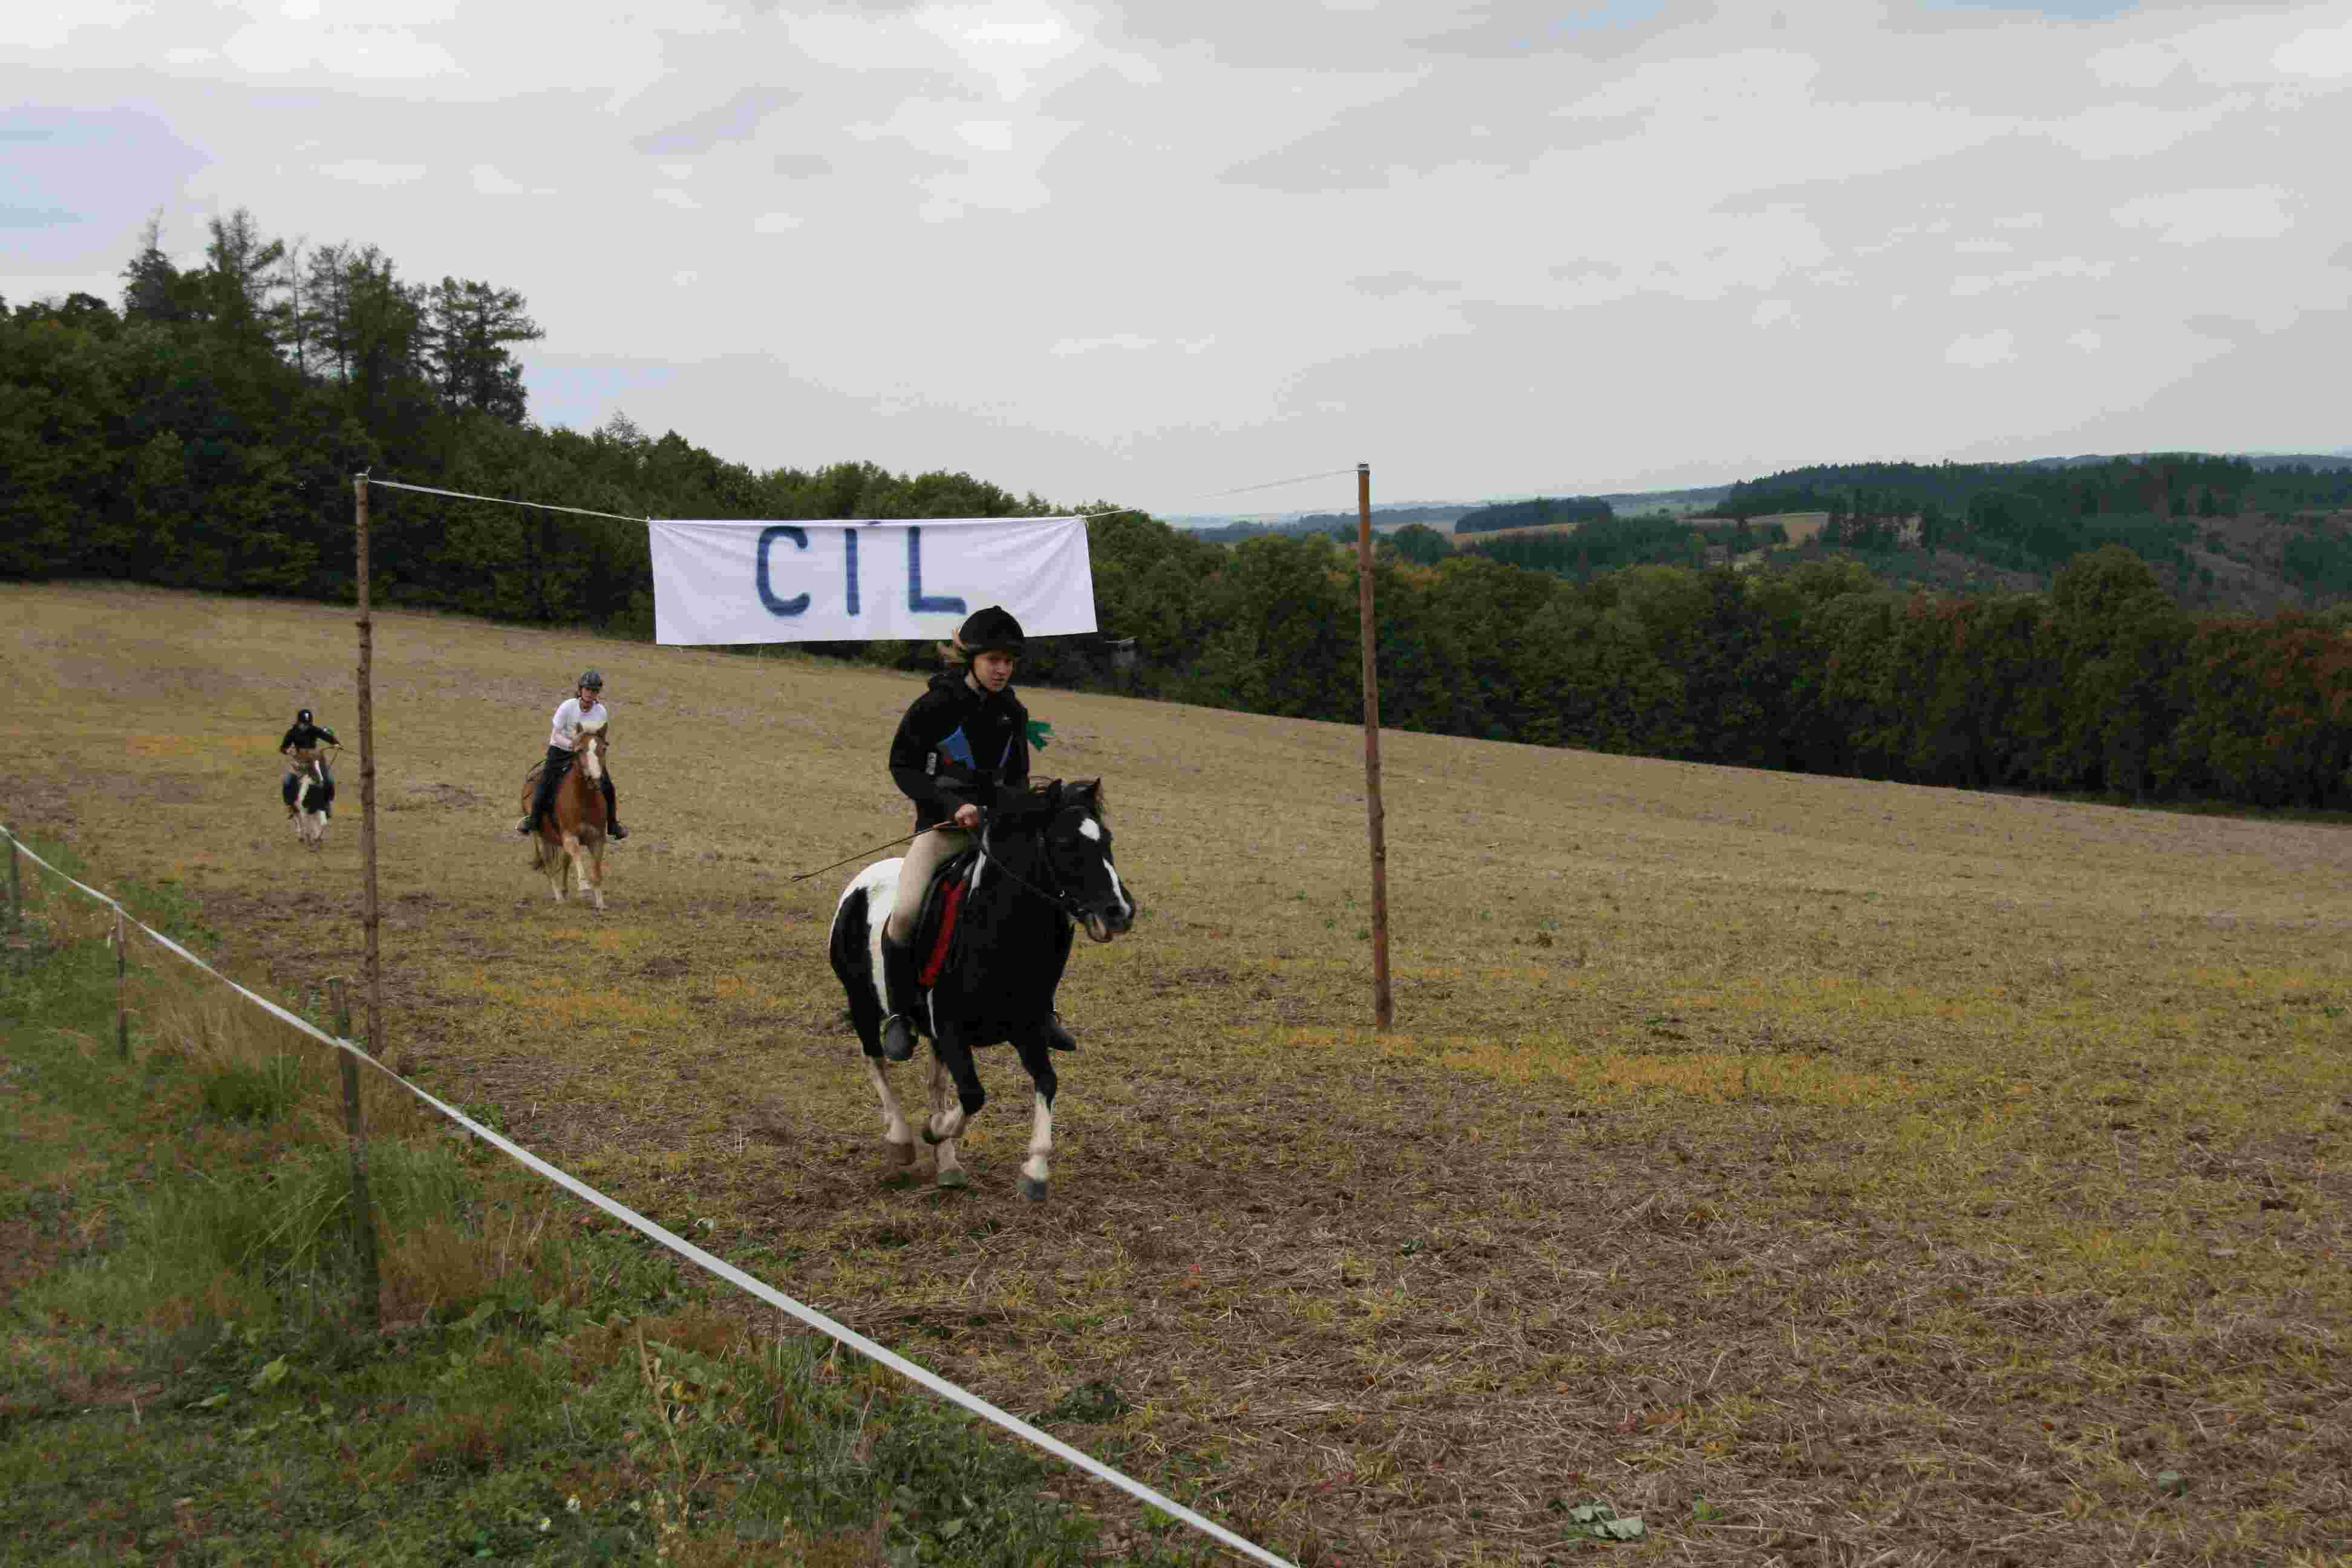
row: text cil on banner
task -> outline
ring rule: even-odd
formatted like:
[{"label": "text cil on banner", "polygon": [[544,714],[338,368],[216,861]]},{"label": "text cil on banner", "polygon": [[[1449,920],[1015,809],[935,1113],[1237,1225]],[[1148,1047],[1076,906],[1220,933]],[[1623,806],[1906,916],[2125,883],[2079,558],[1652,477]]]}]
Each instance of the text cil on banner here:
[{"label": "text cil on banner", "polygon": [[657,643],[696,645],[903,638],[947,638],[976,608],[997,604],[1013,613],[1032,637],[1097,631],[1085,517],[871,521],[655,521],[649,523]]}]

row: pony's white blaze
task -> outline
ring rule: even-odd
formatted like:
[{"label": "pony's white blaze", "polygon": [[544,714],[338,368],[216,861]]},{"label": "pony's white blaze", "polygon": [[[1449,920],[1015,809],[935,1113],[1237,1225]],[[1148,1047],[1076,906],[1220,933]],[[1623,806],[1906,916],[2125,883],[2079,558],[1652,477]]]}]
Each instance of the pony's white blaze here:
[{"label": "pony's white blaze", "polygon": [[1091,841],[1099,842],[1102,837],[1102,830],[1098,823],[1090,817],[1081,820],[1077,832]]}]

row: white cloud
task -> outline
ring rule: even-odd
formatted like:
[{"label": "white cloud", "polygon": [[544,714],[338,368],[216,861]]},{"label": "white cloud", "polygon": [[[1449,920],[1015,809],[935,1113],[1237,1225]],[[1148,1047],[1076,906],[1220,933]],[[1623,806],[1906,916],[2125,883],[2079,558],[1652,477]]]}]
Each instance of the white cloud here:
[{"label": "white cloud", "polygon": [[448,51],[407,27],[303,23],[256,24],[238,29],[221,45],[220,54],[237,68],[261,75],[282,75],[315,71],[328,76],[412,82],[459,72],[457,61]]},{"label": "white cloud", "polygon": [[779,211],[761,214],[752,222],[753,232],[761,234],[775,234],[787,232],[803,226],[803,220],[796,215]]},{"label": "white cloud", "polygon": [[2015,334],[2008,329],[2000,329],[1989,333],[1956,338],[1946,351],[1945,358],[1948,363],[1971,369],[1982,369],[2015,359]]},{"label": "white cloud", "polygon": [[2192,190],[2139,198],[2114,208],[2112,217],[2125,227],[2155,229],[2165,243],[2195,246],[2220,239],[2265,239],[2282,237],[2295,226],[2287,209],[2291,193],[2273,185]]},{"label": "white cloud", "polygon": [[1150,350],[1158,346],[1158,340],[1131,333],[1120,333],[1090,339],[1063,338],[1055,343],[1050,353],[1058,357],[1066,357],[1091,353],[1108,350],[1136,352]]},{"label": "white cloud", "polygon": [[655,199],[684,211],[700,211],[702,204],[687,192],[670,187],[656,187],[651,194]]},{"label": "white cloud", "polygon": [[1759,329],[1767,329],[1784,324],[1793,324],[1797,319],[1795,310],[1789,300],[1776,298],[1763,300],[1759,303],[1750,316],[1751,324]]},{"label": "white cloud", "polygon": [[2273,57],[2278,69],[2292,75],[2333,79],[2352,78],[2352,19],[2331,26],[2303,31],[2281,45]]},{"label": "white cloud", "polygon": [[422,179],[427,171],[425,165],[417,163],[389,163],[365,159],[352,159],[318,166],[317,173],[330,179],[372,186],[395,186],[407,184]]},{"label": "white cloud", "polygon": [[550,196],[559,194],[556,188],[544,186],[527,186],[510,178],[494,165],[486,163],[474,165],[471,172],[473,187],[478,194],[488,196],[530,195]]},{"label": "white cloud", "polygon": [[2043,258],[2026,267],[1998,273],[1960,276],[1953,279],[1950,291],[1955,297],[1969,298],[2002,290],[2010,290],[2055,279],[2104,279],[2113,275],[2116,264],[2108,260],[2092,260],[2076,255]]}]

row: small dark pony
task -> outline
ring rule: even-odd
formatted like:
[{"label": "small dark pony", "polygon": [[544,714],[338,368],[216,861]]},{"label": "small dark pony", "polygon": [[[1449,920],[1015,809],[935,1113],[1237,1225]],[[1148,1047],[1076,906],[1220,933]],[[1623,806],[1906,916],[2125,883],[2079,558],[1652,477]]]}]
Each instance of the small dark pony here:
[{"label": "small dark pony", "polygon": [[[606,738],[603,726],[582,730],[580,744],[556,789],[551,807],[538,824],[533,841],[533,868],[547,872],[555,900],[565,900],[567,879],[575,877],[579,889],[599,911],[604,908],[602,882],[607,832],[606,810],[601,785]],[[527,771],[522,780],[521,811],[528,816],[534,801],[543,761]]]},{"label": "small dark pony", "polygon": [[335,793],[332,779],[320,749],[298,746],[293,754],[292,769],[283,780],[281,794],[289,818],[301,842],[314,852],[322,848]]},{"label": "small dark pony", "polygon": [[[1042,1200],[1048,1191],[1056,1081],[1046,1028],[1077,925],[1100,943],[1131,929],[1138,906],[1116,871],[1099,780],[1055,781],[1009,799],[982,824],[978,848],[948,863],[940,885],[961,882],[958,913],[942,954],[922,953],[931,981],[912,1017],[919,1032],[931,1040],[930,1112],[921,1124],[922,1137],[935,1146],[938,1185],[965,1187],[954,1142],[986,1100],[974,1064],[974,1049],[1009,1041],[1036,1088],[1032,1132],[1020,1184],[1024,1196]],[[894,858],[867,867],[845,889],[831,927],[829,948],[886,1121],[885,1135],[895,1167],[914,1163],[914,1134],[890,1088],[879,1037],[887,1011],[879,945],[903,861]]]}]

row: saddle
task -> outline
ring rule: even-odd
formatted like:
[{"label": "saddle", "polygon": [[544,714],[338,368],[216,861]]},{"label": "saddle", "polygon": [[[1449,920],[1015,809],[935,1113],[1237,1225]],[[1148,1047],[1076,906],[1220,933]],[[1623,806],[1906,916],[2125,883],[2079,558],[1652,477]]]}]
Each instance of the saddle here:
[{"label": "saddle", "polygon": [[[535,789],[541,776],[547,769],[547,762],[543,759],[530,765],[523,776],[525,784],[530,787]],[[554,765],[555,781],[560,784],[563,774],[569,771],[577,757],[575,752],[568,752],[558,758]]]},{"label": "saddle", "polygon": [[936,868],[924,895],[916,923],[912,951],[920,958],[917,984],[926,992],[932,987],[944,966],[979,850],[971,847],[946,859]]}]

